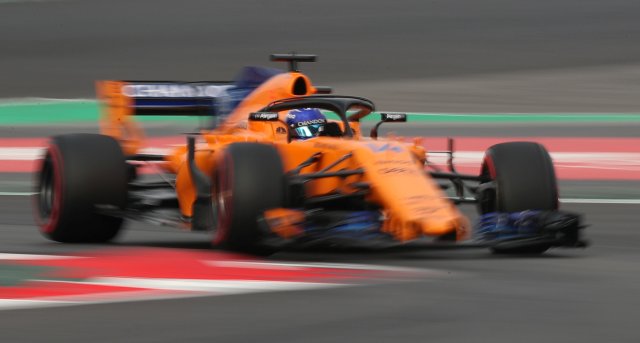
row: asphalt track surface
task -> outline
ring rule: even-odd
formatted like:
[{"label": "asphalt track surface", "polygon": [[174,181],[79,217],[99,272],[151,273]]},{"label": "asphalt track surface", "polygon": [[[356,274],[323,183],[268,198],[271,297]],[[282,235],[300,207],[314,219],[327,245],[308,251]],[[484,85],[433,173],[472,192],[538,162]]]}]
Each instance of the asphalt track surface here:
[{"label": "asphalt track surface", "polygon": [[[231,2],[145,0],[137,1],[80,1],[0,2],[0,68],[2,96],[90,97],[94,78],[156,79],[161,72],[165,79],[227,79],[243,64],[262,64],[267,53],[292,50],[319,53],[323,62],[307,68],[322,83],[345,85],[344,89],[371,89],[351,84],[382,84],[389,79],[422,79],[426,84],[448,78],[484,80],[501,73],[515,75],[545,72],[560,76],[576,68],[625,68],[640,61],[639,3],[628,1],[397,1],[392,3],[372,1],[287,2],[243,1]],[[347,262],[415,267],[445,272],[415,280],[377,283],[366,286],[335,289],[25,310],[0,311],[0,324],[3,342],[217,341],[222,342],[272,341],[283,342],[370,342],[374,341],[493,342],[638,342],[637,318],[640,301],[638,205],[593,205],[563,205],[565,209],[585,213],[593,246],[585,250],[555,250],[541,257],[496,257],[483,250],[364,253],[360,251],[285,252],[274,255],[272,260]],[[33,225],[28,198],[0,196],[0,252],[65,254],[97,247],[53,244],[41,238]],[[134,224],[115,245],[209,249],[207,237]],[[611,112],[629,111],[630,102],[618,101],[617,95],[600,91],[600,102]],[[539,127],[540,132],[553,131],[552,135],[589,135],[589,128]],[[594,126],[592,135],[635,136],[628,126],[604,129]],[[561,102],[555,110],[580,111],[581,96],[567,94],[575,102]],[[496,92],[488,99],[464,98],[468,105],[503,101]],[[507,110],[529,112],[538,105],[523,101]],[[532,128],[513,127],[508,130],[515,136],[530,135]],[[455,127],[447,129],[460,135],[476,132],[471,127]],[[414,95],[413,103],[428,104],[410,89],[396,90]],[[486,135],[505,131],[504,127],[485,128]],[[638,90],[637,81],[626,79],[625,87]],[[27,135],[39,135],[44,129],[23,129]],[[522,97],[531,99],[530,87]],[[365,96],[384,95],[378,91]]]},{"label": "asphalt track surface", "polygon": [[[571,205],[564,209],[587,213],[589,237],[595,244],[586,250],[554,250],[541,257],[496,257],[484,250],[387,252],[383,253],[351,251],[285,252],[271,256],[272,260],[376,264],[420,268],[441,272],[410,281],[392,281],[339,289],[241,295],[220,297],[110,304],[0,312],[3,338],[12,342],[91,341],[102,342],[125,341],[200,341],[209,340],[240,342],[260,340],[294,342],[302,341],[329,342],[348,340],[355,342],[384,341],[421,341],[427,339],[439,342],[513,341],[532,342],[541,340],[574,342],[597,341],[636,342],[638,337],[635,317],[639,306],[637,228],[633,224],[637,219],[637,205]],[[50,243],[41,238],[32,224],[28,198],[2,197],[3,210],[12,214],[2,216],[3,239],[0,248],[3,252],[62,254],[98,248],[94,246],[73,246]],[[209,249],[207,237],[151,228],[142,225],[129,230],[115,246],[158,247],[188,249]]]}]

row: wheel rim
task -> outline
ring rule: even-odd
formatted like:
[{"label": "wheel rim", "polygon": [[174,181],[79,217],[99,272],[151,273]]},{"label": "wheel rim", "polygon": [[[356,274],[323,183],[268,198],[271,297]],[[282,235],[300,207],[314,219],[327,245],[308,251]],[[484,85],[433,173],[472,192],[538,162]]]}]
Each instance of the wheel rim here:
[{"label": "wheel rim", "polygon": [[483,191],[480,195],[479,207],[480,207],[482,213],[488,213],[497,211],[496,202],[496,193],[495,188],[492,189],[487,189]]},{"label": "wheel rim", "polygon": [[39,212],[42,219],[48,220],[51,216],[52,211],[54,206],[53,200],[55,195],[55,187],[53,173],[50,158],[47,158],[43,164],[42,173],[41,171],[38,193]]},{"label": "wheel rim", "polygon": [[225,158],[224,161],[216,171],[215,184],[215,196],[216,202],[214,207],[217,217],[217,223],[214,241],[215,244],[221,244],[226,240],[229,233],[229,228],[231,217],[231,200],[232,196],[230,174],[227,169],[230,162],[228,158]]},{"label": "wheel rim", "polygon": [[490,164],[491,163],[490,159],[486,159],[482,166],[481,175],[482,183],[493,183],[493,187],[488,187],[482,191],[479,195],[479,199],[478,206],[481,213],[486,213],[493,212],[497,211],[498,201],[497,197],[498,195],[497,189],[498,185],[496,179],[495,171]]}]

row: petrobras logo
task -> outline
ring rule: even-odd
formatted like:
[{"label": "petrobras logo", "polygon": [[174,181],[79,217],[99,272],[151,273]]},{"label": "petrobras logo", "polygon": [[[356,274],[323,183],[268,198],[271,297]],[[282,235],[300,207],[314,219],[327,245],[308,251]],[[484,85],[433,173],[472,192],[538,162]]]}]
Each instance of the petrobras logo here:
[{"label": "petrobras logo", "polygon": [[325,124],[327,120],[323,119],[314,119],[312,120],[302,121],[297,123],[298,127],[305,126],[316,124]]},{"label": "petrobras logo", "polygon": [[168,84],[132,84],[123,86],[122,91],[123,94],[129,97],[142,98],[196,98],[200,97],[204,98],[209,97],[220,97],[226,95],[226,90],[233,86],[229,85],[217,85],[195,84],[166,83]]},{"label": "petrobras logo", "polygon": [[278,113],[272,112],[256,112],[250,114],[249,119],[253,121],[277,121],[278,119]]},{"label": "petrobras logo", "polygon": [[384,144],[369,143],[365,145],[375,153],[390,152],[402,152],[403,148],[399,146],[388,143]]}]

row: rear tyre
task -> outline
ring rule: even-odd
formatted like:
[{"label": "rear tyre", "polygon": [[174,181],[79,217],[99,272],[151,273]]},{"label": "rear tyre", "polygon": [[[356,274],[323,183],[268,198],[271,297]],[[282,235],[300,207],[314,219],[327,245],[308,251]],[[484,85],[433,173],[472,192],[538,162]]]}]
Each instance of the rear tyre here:
[{"label": "rear tyre", "polygon": [[35,218],[43,235],[54,241],[69,243],[97,243],[110,241],[118,234],[124,219],[96,213],[96,205],[116,209],[125,208],[127,196],[128,171],[126,161],[119,144],[111,137],[95,134],[71,134],[53,137],[36,176],[36,187],[34,199]]},{"label": "rear tyre", "polygon": [[[518,212],[528,210],[558,210],[558,199],[557,182],[551,157],[547,151],[542,145],[532,142],[510,142],[494,145],[487,150],[482,165],[481,176],[482,180],[479,190],[479,212],[483,214],[491,212]],[[542,244],[513,249],[493,248],[493,253],[508,254],[539,254],[549,249],[549,244]]]},{"label": "rear tyre", "polygon": [[263,244],[265,234],[258,225],[258,217],[262,215],[264,211],[269,209],[283,207],[285,202],[285,175],[281,158],[276,148],[270,145],[255,143],[235,143],[228,146],[223,152],[214,176],[215,207],[217,214],[217,228],[214,239],[215,244],[227,249],[263,255],[275,252]]}]

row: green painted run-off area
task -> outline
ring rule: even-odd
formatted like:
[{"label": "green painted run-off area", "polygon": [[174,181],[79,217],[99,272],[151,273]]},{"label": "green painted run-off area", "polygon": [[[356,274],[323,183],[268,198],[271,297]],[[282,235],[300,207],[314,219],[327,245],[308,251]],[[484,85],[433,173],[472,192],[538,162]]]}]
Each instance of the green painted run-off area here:
[{"label": "green painted run-off area", "polygon": [[[39,101],[0,103],[0,125],[28,125],[79,122],[94,122],[98,120],[100,108],[98,102],[90,100],[44,100]],[[584,123],[613,122],[640,122],[640,114],[632,113],[551,113],[475,114],[431,113],[407,113],[410,121],[433,122],[457,122],[480,123],[484,122],[521,123],[531,122]],[[178,120],[183,121],[198,120],[192,117],[167,116],[151,117],[139,117],[140,121],[155,121]],[[370,121],[379,121],[379,116],[371,115],[364,119]]]}]

